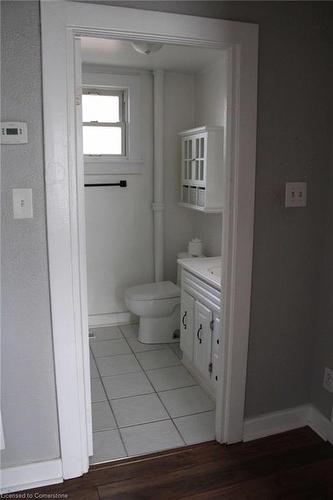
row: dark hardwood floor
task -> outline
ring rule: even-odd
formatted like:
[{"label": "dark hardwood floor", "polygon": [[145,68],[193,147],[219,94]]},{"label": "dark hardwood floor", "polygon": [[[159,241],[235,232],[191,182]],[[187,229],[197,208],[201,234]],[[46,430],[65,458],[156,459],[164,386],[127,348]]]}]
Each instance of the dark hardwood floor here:
[{"label": "dark hardwood floor", "polygon": [[[145,500],[180,499],[207,500],[222,499],[243,500],[306,499],[333,500],[333,446],[323,441],[307,427],[247,443],[226,446],[211,442],[143,457],[93,466],[83,477],[66,481],[61,484],[29,491],[29,493],[57,494],[53,498],[63,498],[60,494],[66,494],[69,500]],[[32,498],[46,498],[37,495]]]}]

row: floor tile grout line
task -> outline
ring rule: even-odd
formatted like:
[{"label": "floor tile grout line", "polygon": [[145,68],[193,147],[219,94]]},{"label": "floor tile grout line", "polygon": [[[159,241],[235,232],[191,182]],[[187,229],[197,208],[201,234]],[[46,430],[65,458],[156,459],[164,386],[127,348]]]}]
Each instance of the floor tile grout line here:
[{"label": "floor tile grout line", "polygon": [[[177,423],[175,420],[182,418],[194,416],[203,414],[208,413],[214,412],[215,416],[216,415],[216,411],[215,409],[213,410],[209,410],[202,412],[198,412],[193,414],[185,415],[179,417],[175,417],[172,419],[173,423],[181,436],[186,445],[186,446],[190,446],[190,443],[187,443],[185,439],[185,438],[181,432],[181,431],[177,425]],[[214,432],[215,438],[216,440],[216,436],[215,429],[214,427]]]},{"label": "floor tile grout line", "polygon": [[[193,387],[197,385],[198,384],[193,384],[189,385],[183,386],[180,387],[167,389],[161,390],[156,390],[154,386],[153,385],[155,392],[159,393],[164,392],[165,392],[178,389],[184,389],[188,387]],[[150,381],[149,377],[146,372],[145,373],[149,380],[151,384],[152,385],[154,384]]]},{"label": "floor tile grout line", "polygon": [[97,369],[100,377],[99,378],[101,383],[107,399],[106,400],[109,406],[115,422],[116,426],[116,430],[117,430],[124,448],[127,457],[129,456],[128,452],[122,437],[116,416],[114,412],[111,404],[108,398],[108,396],[102,377],[100,373],[99,368],[96,361],[94,353],[91,350],[93,358],[94,358]]},{"label": "floor tile grout line", "polygon": [[95,356],[96,359],[106,358],[118,356],[124,356],[128,355],[127,356],[131,354],[132,353],[120,353],[116,354],[112,354],[105,356]]},{"label": "floor tile grout line", "polygon": [[151,421],[143,422],[142,422],[135,424],[127,425],[120,428],[120,430],[125,429],[131,428],[134,427],[138,427],[140,426],[153,424],[159,422],[163,422],[172,421],[172,419],[170,418],[163,418]]},{"label": "floor tile grout line", "polygon": [[94,343],[107,342],[111,341],[122,340],[123,338],[122,334],[121,333],[119,337],[112,338],[108,338],[100,339],[94,337],[90,337],[89,340],[91,342],[94,344]]},{"label": "floor tile grout line", "polygon": [[[184,444],[186,445],[186,442],[184,438],[178,429],[178,428],[173,420],[173,418],[164,404],[159,395],[159,394],[151,382],[148,375],[142,365],[136,354],[132,348],[129,342],[125,339],[126,340],[136,359],[152,386],[160,402],[169,416],[170,419],[176,431],[179,435]],[[169,347],[170,350],[176,355],[173,350]],[[178,363],[177,365],[173,365],[175,366],[179,366]],[[162,392],[167,392],[165,391],[159,391]],[[161,367],[164,368],[168,368],[166,367]],[[186,371],[188,371],[185,367]],[[152,351],[147,351],[150,352]],[[199,384],[194,384],[197,385]]]},{"label": "floor tile grout line", "polygon": [[[119,427],[119,431],[122,429],[127,429],[131,427],[135,427],[152,424],[156,422],[160,422],[172,420],[176,426],[178,425],[173,421],[178,419],[188,417],[205,414],[206,413],[215,413],[215,410],[206,410],[206,411],[191,413],[192,414],[187,414],[175,417],[171,417],[167,418],[159,419],[152,421],[148,421]],[[115,428],[110,428],[108,429],[101,429],[94,431],[94,433],[99,432],[101,432],[111,430],[115,430]],[[177,427],[177,431],[180,433],[180,431]]]},{"label": "floor tile grout line", "polygon": [[[145,371],[152,371],[164,369],[169,368],[184,367],[186,369],[183,365],[178,363],[179,364],[173,365],[169,365],[161,367],[155,368],[149,368]],[[178,357],[179,361],[182,361],[179,359]],[[188,371],[187,369],[186,371]]]},{"label": "floor tile grout line", "polygon": [[[137,356],[137,354],[142,354],[142,352],[135,353],[133,350],[133,353],[142,369],[143,369],[143,371],[153,370],[165,368],[169,368],[179,366],[181,365],[179,363],[175,365],[169,365],[157,368],[150,368],[146,370],[141,363]],[[154,351],[144,351],[147,352],[156,352],[156,350]],[[167,349],[162,349],[165,350]]]},{"label": "floor tile grout line", "polygon": [[93,435],[94,434],[101,432],[105,432],[115,430],[119,430],[115,427],[111,427],[113,428],[99,429],[95,429],[97,430],[93,431]]},{"label": "floor tile grout line", "polygon": [[[154,392],[149,394],[156,394],[158,398],[165,410],[169,417],[168,419],[159,420],[155,420],[152,422],[147,422],[140,424],[135,425],[143,425],[152,423],[160,421],[170,421],[174,428],[176,432],[179,436],[182,442],[186,445],[186,443],[182,435],[178,429],[176,425],[168,411],[165,407],[158,394],[151,382],[147,374],[136,355],[130,344],[127,340],[127,338],[123,338],[129,347],[142,370],[150,384]],[[136,426],[128,426],[120,428],[112,407],[111,400],[109,400],[108,394],[98,367],[97,364],[94,353],[92,351],[93,358],[94,358],[102,385],[107,398],[107,401],[109,405],[115,421],[120,438],[124,447],[125,453],[126,451],[127,456],[130,456],[124,441],[122,434],[121,429],[125,429],[130,427],[134,427]],[[149,352],[157,350],[162,350],[160,349],[153,349],[144,352]],[[173,350],[169,346],[168,347],[172,352]],[[125,399],[123,398],[116,398],[119,399]],[[112,357],[111,355],[107,357]],[[95,432],[100,432],[99,430]]]},{"label": "floor tile grout line", "polygon": [[158,398],[168,414],[176,431],[179,435],[184,444],[186,445],[186,443],[182,436],[178,430],[178,429],[173,421],[173,419],[171,415],[161,399],[158,393],[156,392]]},{"label": "floor tile grout line", "polygon": [[155,390],[151,391],[153,392],[148,392],[137,394],[136,394],[129,396],[122,396],[115,398],[109,398],[107,395],[109,402],[115,401],[127,399],[137,397],[154,394],[155,392]]},{"label": "floor tile grout line", "polygon": [[[149,393],[139,394],[131,396],[126,396],[110,400],[102,379],[97,363],[95,355],[93,354],[99,375],[110,407],[122,442],[127,455],[130,456],[123,440],[121,432],[121,429],[127,429],[133,427],[152,424],[156,422],[167,421],[171,421],[175,430],[185,445],[188,446],[183,436],[177,426],[175,420],[176,419],[198,415],[216,411],[216,409],[186,414],[175,417],[172,417],[168,410],[159,396],[159,393],[169,392],[169,391],[199,386],[203,390],[198,383],[189,386],[185,386],[157,391],[153,385],[146,371],[152,371],[160,369],[177,367],[180,366],[184,366],[181,364],[173,365],[145,370],[142,365],[137,355],[146,352],[153,352],[159,350],[165,350],[165,348],[152,349],[136,352],[134,351],[128,339],[138,340],[135,336],[126,338],[120,327],[119,328],[120,332],[128,346],[131,352],[134,356],[141,369],[141,372],[130,372],[133,373],[139,373],[143,372],[151,385],[154,392]],[[112,408],[111,401],[152,394],[156,394],[162,406],[169,417],[168,419],[162,419],[121,427],[119,425]],[[181,362],[181,359],[172,348],[169,344],[165,344],[177,357]],[[110,355],[108,356],[101,356],[97,358],[103,358],[117,356],[118,355]],[[115,376],[118,375],[111,375],[109,376],[105,376],[104,378]],[[191,375],[185,367],[183,368]],[[108,339],[111,340],[120,340],[118,339]],[[176,342],[171,344],[177,345]],[[122,355],[124,354],[117,354]]]},{"label": "floor tile grout line", "polygon": [[[138,363],[152,387],[154,392],[150,394],[156,394],[159,400],[166,412],[170,419],[158,420],[157,421],[166,421],[170,420],[175,429],[183,443],[186,445],[186,444],[182,436],[179,432],[175,424],[172,420],[171,416],[168,411],[159,397],[157,392],[154,387],[151,383],[149,378],[146,373],[141,363],[129,342],[128,341],[126,337],[125,340],[129,346],[129,347],[132,351]],[[140,424],[136,424],[138,425],[142,425],[156,422],[156,419],[152,422],[147,422]],[[126,428],[133,427],[136,425],[131,425],[133,426],[127,426],[123,428]],[[150,351],[145,351],[148,352],[154,351],[152,350]],[[120,434],[121,434],[121,430],[119,429]],[[126,451],[128,450],[125,447]]]},{"label": "floor tile grout line", "polygon": [[213,401],[212,397],[203,389],[199,383],[195,383],[197,384],[193,384],[190,386],[181,387],[173,389],[166,389],[158,392],[164,392],[175,391],[192,387],[199,387],[209,399]]},{"label": "floor tile grout line", "polygon": [[214,409],[212,410],[208,410],[192,413],[182,415],[174,417],[171,417],[173,420],[176,419],[198,415],[214,412],[215,414],[216,410]]},{"label": "floor tile grout line", "polygon": [[[153,387],[156,394],[162,406],[165,410],[169,417],[176,431],[185,445],[187,445],[186,444],[182,436],[179,432],[176,426],[172,420],[172,418],[168,410],[159,396],[158,392],[155,389],[155,387]],[[139,364],[143,370],[147,378],[149,379],[148,375],[146,373],[146,369],[145,371],[140,361],[137,357],[136,357]],[[135,353],[134,354],[135,356]]]},{"label": "floor tile grout line", "polygon": [[[170,344],[179,344],[178,342],[170,343],[165,343],[166,347],[162,347],[154,349],[145,350],[136,352],[134,350],[130,344],[127,337],[126,338],[120,328],[121,333],[123,337],[131,351],[131,352],[135,357],[143,371],[145,371],[139,360],[136,355],[141,353],[148,352],[156,351],[169,349],[177,356],[178,360],[182,361],[181,360],[176,354],[170,346]],[[97,359],[111,357],[119,355],[127,355],[125,354],[115,354],[117,355],[101,356],[95,356]],[[170,368],[176,366],[182,366],[178,364],[176,365],[168,365],[161,368]],[[134,340],[138,340],[137,337],[130,337],[128,338],[133,338]],[[161,369],[159,368],[151,368],[150,370]],[[121,326],[125,326],[127,325],[123,325]],[[120,339],[116,339],[114,340],[118,340]]]},{"label": "floor tile grout line", "polygon": [[137,373],[141,373],[143,371],[140,367],[140,370],[133,371],[120,373],[115,374],[111,375],[102,375],[101,374],[102,378],[106,378],[115,377],[121,375],[133,374]]},{"label": "floor tile grout line", "polygon": [[[108,398],[108,401],[114,415],[119,434],[125,450],[128,457],[129,456],[130,456],[124,441],[118,421],[112,407],[111,401]],[[124,337],[123,333],[120,328],[120,330],[124,340],[128,346],[131,352],[133,353],[134,357],[137,361],[141,369],[142,369],[142,367],[135,355],[135,354],[131,346],[126,337]],[[107,397],[108,397],[108,393],[106,392]]]}]

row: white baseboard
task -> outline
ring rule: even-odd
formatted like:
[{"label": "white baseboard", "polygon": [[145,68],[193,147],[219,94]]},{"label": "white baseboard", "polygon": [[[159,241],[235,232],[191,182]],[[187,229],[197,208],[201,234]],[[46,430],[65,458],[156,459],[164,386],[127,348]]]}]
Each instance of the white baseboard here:
[{"label": "white baseboard", "polygon": [[62,463],[61,459],[51,460],[42,462],[38,462],[20,466],[4,468],[0,470],[1,480],[0,482],[1,486],[1,494],[15,492],[27,489],[45,486],[62,482],[63,480]]},{"label": "white baseboard", "polygon": [[127,312],[121,312],[117,313],[111,313],[97,314],[89,315],[88,319],[88,323],[89,327],[108,326],[112,326],[120,324],[124,324],[137,322],[137,317],[132,314],[133,313]]},{"label": "white baseboard", "polygon": [[333,443],[333,423],[321,414],[316,408],[311,405],[305,405],[269,413],[245,420],[244,425],[243,440],[248,441],[296,429],[307,425],[323,439]]},{"label": "white baseboard", "polygon": [[309,407],[308,420],[308,424],[314,432],[316,432],[319,436],[333,444],[333,421],[329,421],[322,413],[317,410],[314,406],[310,405]]},{"label": "white baseboard", "polygon": [[307,416],[308,406],[305,405],[280,411],[264,414],[250,419],[246,419],[244,423],[244,429],[243,440],[248,441],[287,431],[308,425],[307,424]]}]

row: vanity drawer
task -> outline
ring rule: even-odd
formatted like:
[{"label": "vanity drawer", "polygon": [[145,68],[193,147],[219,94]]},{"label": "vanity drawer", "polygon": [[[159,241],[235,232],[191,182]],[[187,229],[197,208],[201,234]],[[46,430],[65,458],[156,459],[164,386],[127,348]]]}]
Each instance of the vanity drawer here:
[{"label": "vanity drawer", "polygon": [[212,308],[215,312],[219,313],[221,304],[221,291],[217,289],[206,283],[201,279],[184,269],[182,271],[182,288],[195,298],[199,300],[204,304]]}]

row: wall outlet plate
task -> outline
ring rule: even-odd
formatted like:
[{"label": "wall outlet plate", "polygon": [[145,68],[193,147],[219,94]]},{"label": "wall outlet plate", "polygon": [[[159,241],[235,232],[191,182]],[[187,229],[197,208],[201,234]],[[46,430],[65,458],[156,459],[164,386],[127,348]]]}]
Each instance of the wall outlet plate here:
[{"label": "wall outlet plate", "polygon": [[286,182],[285,191],[285,207],[305,207],[307,203],[307,182]]},{"label": "wall outlet plate", "polygon": [[327,367],[325,367],[324,374],[323,385],[324,389],[325,389],[330,392],[333,393],[333,370],[332,370]]}]

